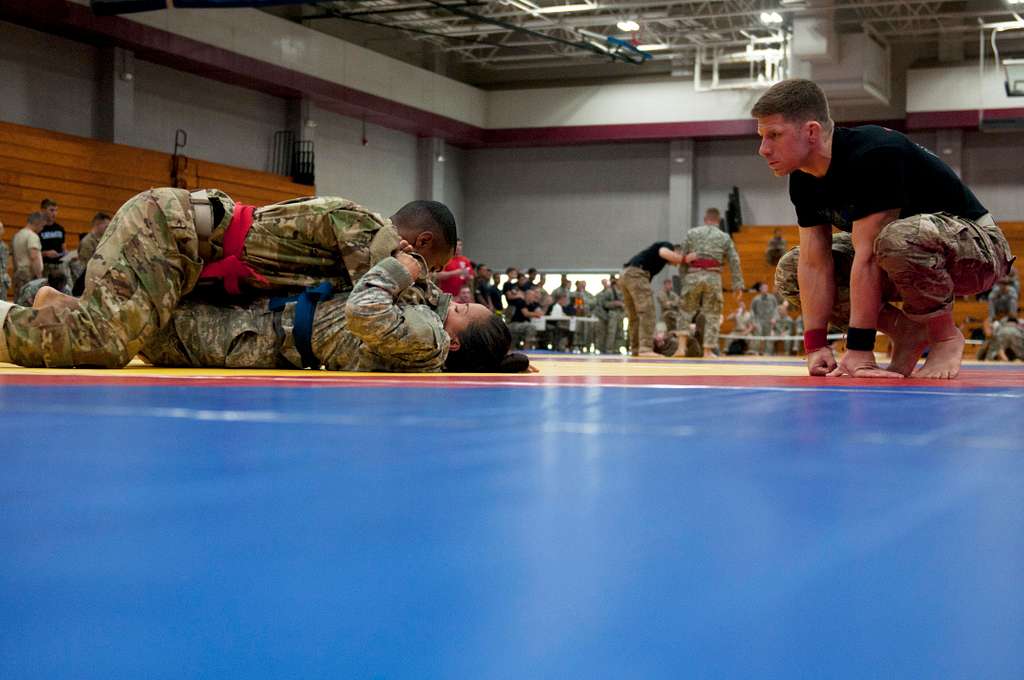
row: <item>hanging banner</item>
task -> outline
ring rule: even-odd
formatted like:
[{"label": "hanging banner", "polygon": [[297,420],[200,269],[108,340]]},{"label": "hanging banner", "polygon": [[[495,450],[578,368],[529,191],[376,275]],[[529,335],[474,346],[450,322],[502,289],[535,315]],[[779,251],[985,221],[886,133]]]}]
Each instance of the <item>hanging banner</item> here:
[{"label": "hanging banner", "polygon": [[183,9],[260,7],[282,5],[309,4],[304,0],[90,0],[91,8],[96,15],[103,16],[177,8]]}]

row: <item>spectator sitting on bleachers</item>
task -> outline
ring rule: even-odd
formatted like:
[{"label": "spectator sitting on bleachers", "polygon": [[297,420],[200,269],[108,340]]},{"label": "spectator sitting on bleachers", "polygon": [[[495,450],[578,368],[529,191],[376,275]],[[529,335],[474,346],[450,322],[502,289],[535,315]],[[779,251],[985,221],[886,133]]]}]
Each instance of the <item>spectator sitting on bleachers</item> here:
[{"label": "spectator sitting on bleachers", "polygon": [[782,235],[780,230],[776,229],[767,245],[765,256],[766,262],[772,266],[776,266],[781,258],[786,253],[786,242]]}]

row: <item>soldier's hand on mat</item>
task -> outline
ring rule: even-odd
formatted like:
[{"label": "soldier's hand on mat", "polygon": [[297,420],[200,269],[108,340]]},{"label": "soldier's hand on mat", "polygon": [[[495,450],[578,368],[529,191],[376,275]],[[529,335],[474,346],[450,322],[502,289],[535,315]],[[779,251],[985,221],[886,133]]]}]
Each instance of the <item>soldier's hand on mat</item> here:
[{"label": "soldier's hand on mat", "polygon": [[861,378],[904,378],[902,374],[882,369],[877,365],[873,351],[847,350],[835,368],[826,375],[832,377],[847,376]]},{"label": "soldier's hand on mat", "polygon": [[824,376],[837,367],[837,365],[831,347],[825,346],[807,354],[807,363],[809,374],[813,376]]}]

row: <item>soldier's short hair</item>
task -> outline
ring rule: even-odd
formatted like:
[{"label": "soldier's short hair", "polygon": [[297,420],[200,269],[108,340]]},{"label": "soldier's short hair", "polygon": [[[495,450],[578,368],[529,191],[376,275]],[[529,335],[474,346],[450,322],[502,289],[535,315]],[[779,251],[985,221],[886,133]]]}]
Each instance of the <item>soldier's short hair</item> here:
[{"label": "soldier's short hair", "polygon": [[826,132],[831,132],[833,125],[826,96],[819,86],[812,81],[804,79],[788,79],[776,84],[770,88],[760,97],[751,110],[752,117],[759,118],[780,114],[787,122],[801,124],[808,121],[817,121]]},{"label": "soldier's short hair", "polygon": [[713,216],[717,218],[721,218],[721,213],[719,209],[715,207],[709,207],[705,212],[705,216]]},{"label": "soldier's short hair", "polygon": [[42,212],[36,211],[28,215],[27,220],[29,224],[36,225],[45,222],[47,218]]},{"label": "soldier's short hair", "polygon": [[45,210],[51,207],[58,207],[58,203],[54,200],[49,198],[44,198],[40,203],[40,210]]},{"label": "soldier's short hair", "polygon": [[92,220],[92,223],[95,224],[102,221],[107,221],[111,220],[111,216],[106,213],[101,211],[95,214]]},{"label": "soldier's short hair", "polygon": [[406,204],[396,212],[392,219],[396,221],[407,220],[421,222],[428,222],[433,225],[431,230],[442,237],[450,247],[454,248],[459,239],[457,229],[456,221],[453,214],[447,206],[437,201],[417,200]]}]

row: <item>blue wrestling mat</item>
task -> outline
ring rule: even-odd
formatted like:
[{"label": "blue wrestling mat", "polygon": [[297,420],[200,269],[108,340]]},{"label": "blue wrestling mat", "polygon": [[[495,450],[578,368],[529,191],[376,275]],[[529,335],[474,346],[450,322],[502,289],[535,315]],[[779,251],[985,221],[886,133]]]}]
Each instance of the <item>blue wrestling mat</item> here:
[{"label": "blue wrestling mat", "polygon": [[859,380],[815,380],[765,371],[748,380],[724,362],[621,362],[622,374],[556,356],[584,369],[560,369],[540,358],[538,376],[321,378],[306,371],[282,377],[137,376],[8,370],[0,379],[0,405],[5,415],[0,480],[0,679],[358,678],[1024,678],[1024,370],[971,367],[964,382],[869,385]]}]

